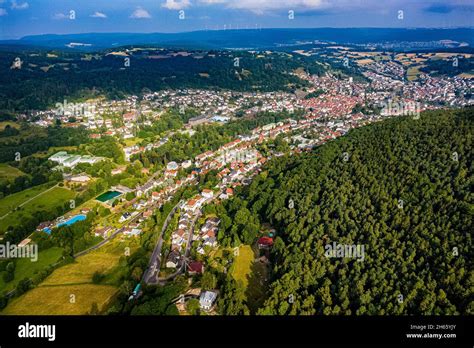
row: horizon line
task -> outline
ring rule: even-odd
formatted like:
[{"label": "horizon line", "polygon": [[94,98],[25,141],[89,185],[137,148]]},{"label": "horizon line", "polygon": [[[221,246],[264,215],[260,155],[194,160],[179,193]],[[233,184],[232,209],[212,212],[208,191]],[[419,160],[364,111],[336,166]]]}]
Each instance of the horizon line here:
[{"label": "horizon line", "polygon": [[22,36],[18,38],[0,38],[0,41],[19,41],[28,37],[51,36],[87,35],[100,34],[138,34],[136,35],[145,34],[154,34],[173,35],[212,31],[216,32],[237,31],[251,31],[274,30],[288,30],[331,29],[341,30],[360,29],[403,30],[444,30],[467,29],[474,29],[474,26],[442,26],[438,27],[301,27],[297,28],[281,27],[270,27],[227,29],[215,29],[209,28],[176,32],[162,32],[158,31],[146,32],[141,32],[127,31],[123,32],[119,31],[109,31],[99,32],[95,31],[89,32],[63,33],[64,34],[53,33],[31,34]]}]

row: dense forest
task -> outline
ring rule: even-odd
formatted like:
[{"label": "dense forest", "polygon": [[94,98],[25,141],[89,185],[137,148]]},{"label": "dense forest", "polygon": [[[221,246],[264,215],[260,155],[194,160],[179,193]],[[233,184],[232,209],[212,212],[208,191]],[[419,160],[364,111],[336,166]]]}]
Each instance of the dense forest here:
[{"label": "dense forest", "polygon": [[[191,55],[185,56],[166,51],[130,51],[127,57],[112,55],[108,51],[90,55],[63,52],[27,51],[20,53],[1,52],[0,61],[0,107],[2,111],[23,111],[33,109],[44,109],[64,100],[85,98],[101,95],[114,99],[130,94],[140,94],[144,91],[165,89],[194,88],[231,89],[239,91],[266,91],[285,90],[305,86],[307,83],[291,73],[298,68],[302,68],[314,74],[322,74],[326,69],[307,57],[280,53],[259,55],[255,53],[243,52],[236,53],[223,51],[195,52]],[[21,69],[9,69],[17,57],[22,61]],[[0,116],[10,117],[8,112]]]},{"label": "dense forest", "polygon": [[[240,206],[227,210],[242,227],[231,232],[241,234],[240,240],[248,239],[247,222],[258,226],[258,220],[270,223],[278,230],[271,256],[272,268],[272,282],[267,300],[259,310],[258,314],[306,314],[381,315],[420,314],[474,314],[473,290],[474,280],[472,239],[474,204],[473,193],[473,143],[474,109],[425,112],[418,121],[408,117],[392,119],[357,129],[344,136],[315,149],[312,153],[275,159],[242,193],[236,204]],[[363,260],[347,257],[326,257],[325,248],[333,243],[344,245],[363,245],[365,253]],[[245,312],[245,301],[241,301],[241,312]]]},{"label": "dense forest", "polygon": [[450,59],[453,61],[437,60],[432,59],[427,61],[424,66],[420,68],[421,71],[427,73],[435,75],[435,76],[444,75],[454,76],[463,73],[474,73],[474,62],[470,59],[461,56],[456,58],[456,60]]},{"label": "dense forest", "polygon": [[[89,133],[84,127],[75,128],[53,127],[44,128],[23,123],[18,134],[6,137],[0,137],[0,163],[9,162],[35,154],[39,152],[46,151],[51,147],[72,146],[76,146],[91,141],[88,137]],[[18,152],[21,157],[16,157]]]}]

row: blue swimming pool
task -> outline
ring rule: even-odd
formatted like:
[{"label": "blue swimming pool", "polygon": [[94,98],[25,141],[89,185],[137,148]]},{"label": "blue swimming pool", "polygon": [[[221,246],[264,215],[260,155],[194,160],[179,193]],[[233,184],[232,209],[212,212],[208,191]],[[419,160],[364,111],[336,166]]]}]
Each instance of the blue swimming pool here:
[{"label": "blue swimming pool", "polygon": [[[66,221],[60,223],[53,227],[54,228],[60,227],[65,225],[69,226],[79,221],[83,221],[86,219],[86,215],[78,214],[80,215],[76,215]],[[49,228],[45,228],[44,231],[49,234],[51,233],[51,229]]]}]

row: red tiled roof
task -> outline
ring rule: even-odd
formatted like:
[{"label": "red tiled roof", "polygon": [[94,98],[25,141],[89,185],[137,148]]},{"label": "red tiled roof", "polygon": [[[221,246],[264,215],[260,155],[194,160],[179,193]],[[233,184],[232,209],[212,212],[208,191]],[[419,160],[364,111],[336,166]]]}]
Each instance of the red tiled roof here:
[{"label": "red tiled roof", "polygon": [[261,245],[269,246],[273,245],[273,238],[269,237],[262,237],[258,239],[258,244]]},{"label": "red tiled roof", "polygon": [[197,261],[193,261],[188,264],[188,271],[191,272],[198,273],[202,273],[203,269],[203,265],[202,263]]}]

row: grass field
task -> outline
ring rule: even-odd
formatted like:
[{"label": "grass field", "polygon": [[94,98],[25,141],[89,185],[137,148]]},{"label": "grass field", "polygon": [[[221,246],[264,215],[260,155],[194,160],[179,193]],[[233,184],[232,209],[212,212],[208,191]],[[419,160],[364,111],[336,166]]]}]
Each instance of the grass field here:
[{"label": "grass field", "polygon": [[374,62],[374,60],[370,59],[361,59],[356,61],[356,63],[359,65],[366,65],[370,64]]},{"label": "grass field", "polygon": [[[75,197],[75,193],[67,189],[59,187],[55,187],[48,191],[44,185],[31,188],[15,194],[6,197],[0,200],[0,218],[0,229],[0,233],[7,230],[8,226],[13,225],[18,221],[31,216],[32,212],[43,210],[51,210],[62,205],[66,202]],[[12,211],[15,209],[27,201],[18,211]],[[36,197],[28,202],[32,197]],[[9,211],[11,213],[5,216]]]},{"label": "grass field", "polygon": [[103,274],[110,273],[119,262],[120,257],[124,255],[126,243],[121,244],[117,242],[113,242],[85,255],[77,258],[75,262],[64,266],[54,271],[40,286],[47,285],[61,285],[92,282],[93,273],[98,272]]},{"label": "grass field", "polygon": [[457,76],[470,79],[473,79],[474,78],[474,74],[472,73],[463,73]]},{"label": "grass field", "polygon": [[14,209],[27,200],[33,197],[46,190],[48,188],[44,185],[40,185],[31,188],[8,196],[4,198],[0,199],[0,217],[4,215],[10,211]]},{"label": "grass field", "polygon": [[416,66],[408,68],[407,73],[407,79],[411,81],[414,80],[415,80],[419,77],[417,76],[422,73],[419,69],[425,66],[423,65],[419,66]]},{"label": "grass field", "polygon": [[[23,295],[11,301],[1,314],[36,315],[68,315],[85,314],[89,312],[94,301],[102,309],[117,291],[118,280],[124,269],[124,265],[120,263],[120,257],[124,255],[126,247],[130,247],[130,253],[134,251],[137,241],[123,242],[113,241],[99,249],[83,256],[77,258],[75,262],[56,269],[53,273],[35,288]],[[92,277],[95,272],[103,273],[106,277],[101,284],[92,284]],[[76,303],[69,303],[70,294],[75,294]]]},{"label": "grass field", "polygon": [[245,294],[247,298],[247,303],[252,313],[256,312],[258,308],[262,305],[266,298],[268,282],[268,270],[266,265],[257,260],[255,260],[259,250],[255,249],[248,245],[244,245],[239,248],[239,254],[235,259],[232,269],[232,275],[237,282],[241,281],[245,288]]},{"label": "grass field", "polygon": [[268,291],[268,270],[267,266],[259,261],[252,262],[251,273],[249,279],[247,288],[245,294],[247,298],[248,306],[253,314],[254,314],[263,303],[267,297]]},{"label": "grass field", "polygon": [[19,176],[24,175],[24,173],[18,169],[13,167],[6,164],[0,163],[0,180],[11,180]]},{"label": "grass field", "polygon": [[255,257],[252,248],[248,245],[244,245],[239,248],[239,252],[238,256],[236,256],[232,271],[232,274],[235,280],[240,281],[244,282],[243,283],[246,288],[248,284],[248,279],[250,275],[251,271],[252,264]]},{"label": "grass field", "polygon": [[40,271],[46,269],[49,265],[53,264],[59,260],[62,255],[63,249],[59,247],[53,247],[38,253],[38,258],[36,262],[33,262],[29,259],[18,259],[16,263],[15,274],[15,278],[10,282],[5,284],[2,277],[0,277],[0,294],[4,291],[9,291],[13,289],[17,285],[19,281],[25,278],[32,278]]},{"label": "grass field", "polygon": [[[115,287],[107,285],[81,284],[80,285],[58,286],[41,286],[31,290],[22,296],[13,300],[9,304],[1,313],[3,315],[76,315],[87,314],[95,301],[101,311],[118,290]],[[74,295],[75,303],[70,303],[71,295]]]}]

